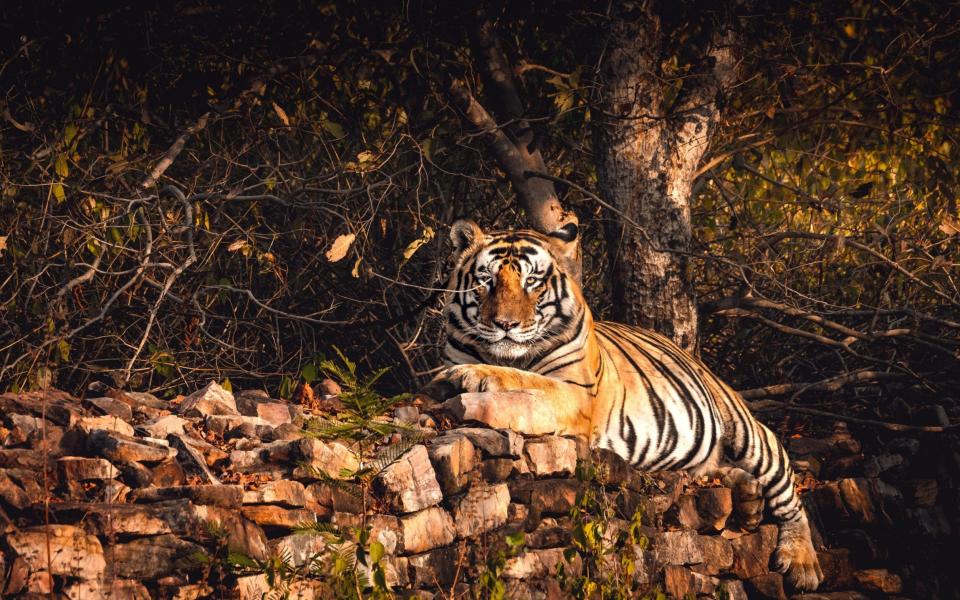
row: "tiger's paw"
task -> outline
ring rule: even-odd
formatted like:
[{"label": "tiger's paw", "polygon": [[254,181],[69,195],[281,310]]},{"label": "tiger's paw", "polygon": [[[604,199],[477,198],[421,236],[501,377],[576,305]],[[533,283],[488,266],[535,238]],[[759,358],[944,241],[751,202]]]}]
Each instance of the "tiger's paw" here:
[{"label": "tiger's paw", "polygon": [[444,401],[464,392],[491,392],[511,389],[510,383],[506,381],[502,373],[498,373],[496,367],[479,364],[464,364],[446,368],[419,392],[419,393],[437,401]]},{"label": "tiger's paw", "polygon": [[804,535],[799,531],[781,530],[780,538],[775,556],[775,565],[778,571],[783,573],[788,583],[798,590],[811,591],[817,589],[824,576],[819,563],[817,555],[809,538],[809,534]]}]

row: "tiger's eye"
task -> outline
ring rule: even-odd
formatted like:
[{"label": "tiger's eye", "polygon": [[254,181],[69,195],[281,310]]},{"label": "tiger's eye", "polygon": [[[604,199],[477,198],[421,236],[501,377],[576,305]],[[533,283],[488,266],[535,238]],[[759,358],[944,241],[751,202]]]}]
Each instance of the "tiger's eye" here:
[{"label": "tiger's eye", "polygon": [[528,277],[526,281],[526,285],[531,286],[533,286],[537,281],[538,280],[534,277]]}]

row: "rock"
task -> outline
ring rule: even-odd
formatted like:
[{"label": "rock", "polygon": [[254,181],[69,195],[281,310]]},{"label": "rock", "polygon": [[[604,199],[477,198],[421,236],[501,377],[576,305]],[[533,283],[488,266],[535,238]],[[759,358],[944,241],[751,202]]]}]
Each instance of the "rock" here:
[{"label": "rock", "polygon": [[150,437],[157,438],[165,438],[169,435],[174,434],[185,434],[184,426],[189,422],[178,415],[165,415],[150,420],[137,427],[142,430]]},{"label": "rock", "polygon": [[850,551],[844,548],[826,549],[817,552],[819,562],[824,575],[820,589],[839,589],[848,588],[853,585],[853,567],[850,557]]},{"label": "rock", "polygon": [[307,500],[304,485],[298,482],[289,480],[270,481],[259,489],[244,491],[242,498],[243,504],[276,504],[291,507],[300,508],[305,506]]},{"label": "rock", "polygon": [[728,600],[748,600],[748,596],[742,582],[737,580],[722,580],[718,586],[718,590],[722,590]]},{"label": "rock", "polygon": [[182,570],[188,570],[196,567],[196,556],[203,551],[203,547],[169,534],[147,538],[136,539],[127,543],[117,544],[107,548],[111,558],[107,574],[108,578],[125,578],[139,580],[155,579]]},{"label": "rock", "polygon": [[886,447],[887,452],[899,454],[907,458],[911,458],[915,456],[919,453],[921,446],[921,441],[915,438],[899,437],[891,440]]},{"label": "rock", "polygon": [[143,584],[135,580],[123,579],[115,579],[108,582],[95,582],[83,581],[73,582],[64,587],[62,594],[69,600],[90,600],[103,597],[112,600],[152,600],[149,591]]},{"label": "rock", "polygon": [[271,426],[275,427],[292,422],[292,417],[289,404],[280,402],[266,402],[257,404],[256,411],[256,417],[257,417]]},{"label": "rock", "polygon": [[723,530],[729,517],[733,511],[732,489],[724,487],[716,488],[702,488],[697,490],[696,499],[697,510],[703,527],[717,531]]},{"label": "rock", "polygon": [[888,471],[904,464],[905,460],[903,456],[899,454],[880,454],[882,455],[872,456],[866,459],[863,464],[863,473],[868,477],[875,478]]},{"label": "rock", "polygon": [[445,435],[462,435],[467,437],[474,446],[482,451],[487,458],[502,458],[519,459],[522,455],[524,441],[522,436],[508,429],[501,431],[482,428],[464,427],[446,432]]},{"label": "rock", "polygon": [[746,583],[747,592],[749,597],[768,598],[775,600],[787,600],[783,584],[783,576],[779,573],[766,573],[750,578]]},{"label": "rock", "polygon": [[525,441],[524,450],[528,463],[530,472],[538,477],[549,476],[569,476],[575,473],[577,461],[577,448],[573,440],[557,436],[546,436],[538,439]]},{"label": "rock", "polygon": [[124,421],[129,422],[133,420],[133,412],[130,405],[110,397],[97,397],[83,400],[83,404],[89,407],[95,412],[102,415],[110,415],[118,417]]},{"label": "rock", "polygon": [[860,453],[862,449],[861,444],[855,439],[851,435],[845,422],[839,421],[834,424],[834,430],[829,439],[836,455],[855,455]]},{"label": "rock", "polygon": [[169,402],[160,399],[150,393],[122,391],[116,391],[111,395],[116,399],[129,405],[135,409],[145,407],[157,410],[170,410],[171,407]]},{"label": "rock", "polygon": [[224,389],[216,381],[212,381],[203,388],[184,398],[177,410],[179,414],[190,417],[205,417],[211,415],[239,415],[236,402],[232,393]]},{"label": "rock", "polygon": [[298,440],[304,437],[302,428],[297,426],[292,423],[287,423],[277,427],[272,430],[271,435],[272,440],[264,440],[267,441],[289,441]]},{"label": "rock", "polygon": [[262,403],[269,403],[274,401],[266,391],[253,389],[251,390],[242,390],[235,395],[236,406],[240,414],[247,416],[257,416],[257,406]]},{"label": "rock", "polygon": [[933,507],[924,507],[910,508],[906,510],[906,515],[911,528],[913,532],[925,538],[937,539],[946,537],[951,535],[953,531],[951,524],[944,511],[943,506],[935,506]]},{"label": "rock", "polygon": [[790,462],[795,471],[800,474],[808,473],[816,479],[820,477],[822,466],[821,460],[815,456],[811,455],[807,455],[795,459]]},{"label": "rock", "polygon": [[717,589],[720,582],[717,578],[694,572],[686,567],[674,565],[666,565],[664,569],[664,585],[668,593],[675,598],[695,597],[699,595],[712,595]]},{"label": "rock", "polygon": [[0,394],[0,414],[28,414],[38,417],[45,414],[47,419],[57,425],[64,427],[72,427],[80,415],[79,402],[68,393],[58,390],[51,389],[45,391],[23,392],[11,392]]},{"label": "rock", "polygon": [[350,479],[359,468],[359,457],[346,446],[338,442],[325,443],[315,439],[304,437],[297,442],[302,460],[308,465],[309,469],[298,468],[294,470],[294,478],[316,478],[311,470],[315,469],[334,479]]},{"label": "rock", "polygon": [[544,400],[543,393],[537,390],[524,391],[464,393],[454,397],[443,403],[442,408],[460,422],[475,421],[496,429],[509,429],[527,435],[538,435],[551,434],[559,430],[559,426],[555,414],[550,407],[550,403]]},{"label": "rock", "polygon": [[515,461],[509,458],[492,458],[486,459],[481,462],[480,472],[483,479],[489,483],[496,483],[505,481],[515,471],[515,463],[523,461]]},{"label": "rock", "polygon": [[906,498],[912,505],[920,507],[932,507],[936,504],[939,493],[939,482],[935,479],[918,479],[905,482],[903,487]]},{"label": "rock", "polygon": [[454,521],[458,537],[463,538],[469,538],[504,525],[507,521],[510,493],[507,484],[503,483],[490,486],[482,485],[473,485],[468,493],[451,501],[451,511]]},{"label": "rock", "polygon": [[[89,535],[77,527],[68,525],[41,525],[9,533],[6,538],[6,544],[12,553],[7,559],[14,557],[22,559],[32,571],[48,571],[51,575],[68,576],[83,580],[93,580],[102,576],[106,566],[103,550],[99,540],[94,536]],[[48,556],[48,542],[50,555]]]},{"label": "rock", "polygon": [[94,430],[87,438],[86,446],[88,451],[95,456],[101,456],[113,462],[159,462],[176,456],[177,451],[169,447],[143,441],[120,433],[103,430]]},{"label": "rock", "polygon": [[837,482],[842,500],[848,512],[856,517],[861,523],[870,524],[876,522],[876,513],[869,482],[862,478],[845,478]]},{"label": "rock", "polygon": [[320,381],[318,385],[318,392],[323,396],[339,396],[342,392],[340,385],[335,381],[327,378]]},{"label": "rock", "polygon": [[420,418],[420,412],[417,406],[407,405],[409,406],[400,406],[394,409],[394,418],[397,422],[411,425],[415,424],[419,424]]},{"label": "rock", "polygon": [[502,573],[502,577],[510,579],[529,579],[539,577],[552,576],[556,571],[556,566],[564,561],[563,548],[550,548],[552,549],[529,550],[507,560]]},{"label": "rock", "polygon": [[299,532],[285,536],[273,541],[274,552],[280,556],[288,556],[291,566],[298,568],[309,564],[315,559],[326,554],[329,550],[325,538],[308,532]]},{"label": "rock", "polygon": [[513,480],[508,483],[512,500],[528,506],[545,514],[566,515],[576,502],[576,497],[581,485],[579,481],[568,479],[545,479],[541,480]]},{"label": "rock", "polygon": [[590,457],[597,470],[597,479],[602,483],[609,485],[619,485],[629,480],[636,471],[632,466],[617,453],[605,448],[596,448],[591,451]]},{"label": "rock", "polygon": [[96,430],[104,430],[118,433],[132,437],[134,434],[134,428],[129,424],[118,417],[109,415],[104,416],[86,417],[80,417],[77,421],[77,427],[85,433],[89,434]]},{"label": "rock", "polygon": [[170,437],[184,466],[188,469],[202,477],[203,481],[213,484],[219,484],[220,482],[216,475],[210,470],[209,466],[229,456],[219,449],[203,441],[192,438],[182,434],[173,433]]},{"label": "rock", "polygon": [[316,516],[312,511],[298,508],[286,508],[274,505],[243,505],[240,513],[246,518],[262,526],[293,529],[304,524],[316,522]]},{"label": "rock", "polygon": [[790,600],[870,600],[870,597],[855,591],[839,591],[835,592],[826,592],[806,593],[793,596]]},{"label": "rock", "polygon": [[457,576],[460,559],[457,547],[447,547],[408,557],[409,570],[411,575],[410,582],[413,587],[433,589],[439,586],[445,588],[449,587]]},{"label": "rock", "polygon": [[452,543],[456,536],[456,529],[453,521],[449,514],[440,507],[430,507],[415,513],[400,517],[400,525],[403,551],[408,554],[419,553]]},{"label": "rock", "polygon": [[112,479],[119,474],[119,470],[107,460],[100,458],[64,457],[57,460],[58,469],[61,481],[99,481]]},{"label": "rock", "polygon": [[891,573],[886,569],[863,569],[865,570],[854,571],[853,576],[859,584],[862,589],[873,592],[881,592],[887,594],[899,594],[902,590],[902,583],[901,579],[898,575]]},{"label": "rock", "polygon": [[651,544],[655,564],[666,565],[691,565],[703,562],[703,555],[696,532],[686,530],[680,531],[668,531],[656,533],[651,540]]},{"label": "rock", "polygon": [[190,500],[196,504],[217,506],[227,508],[236,508],[240,506],[244,495],[243,486],[235,485],[208,484],[208,485],[175,486],[167,487],[155,487],[140,489],[131,493],[130,498],[133,503],[150,503],[170,500],[185,499]]},{"label": "rock", "polygon": [[[672,510],[668,510],[667,519],[671,524],[677,524],[683,528],[695,530],[700,530],[703,525],[701,521],[699,512],[697,509],[697,499],[695,495],[691,494],[684,494],[679,497]],[[643,496],[636,495],[642,504]],[[624,509],[624,513],[629,512]]]},{"label": "rock", "polygon": [[30,415],[14,414],[4,415],[4,424],[10,430],[2,438],[3,445],[9,447],[28,443],[33,447],[40,440],[43,427],[43,419]]},{"label": "rock", "polygon": [[229,433],[241,430],[250,430],[245,432],[255,434],[257,426],[266,426],[270,423],[257,416],[250,416],[226,414],[214,414],[206,417],[204,422],[210,431],[219,435],[224,436]]},{"label": "rock", "polygon": [[436,477],[444,496],[452,495],[461,492],[468,482],[470,473],[474,470],[477,462],[477,454],[473,445],[465,436],[452,435],[450,436],[442,436],[431,440],[427,447],[429,457],[436,473]]},{"label": "rock", "polygon": [[729,541],[717,536],[706,536],[700,535],[696,540],[701,552],[702,560],[701,564],[696,565],[695,570],[710,575],[715,575],[726,572],[732,567],[734,559],[733,549]]},{"label": "rock", "polygon": [[151,469],[152,480],[152,484],[161,487],[169,487],[181,485],[186,481],[186,475],[181,465],[176,460],[168,460],[162,462]]},{"label": "rock", "polygon": [[675,598],[685,598],[689,596],[695,597],[697,592],[696,587],[696,583],[693,579],[693,573],[685,567],[673,565],[666,565],[663,570],[664,582],[664,586],[668,594]]},{"label": "rock", "polygon": [[[524,548],[537,549],[567,546],[572,542],[572,525],[565,523],[563,527],[548,522],[546,518],[543,523],[533,531],[526,534],[524,538]],[[510,522],[515,522],[511,518]],[[523,506],[521,505],[511,505],[514,506]]]},{"label": "rock", "polygon": [[437,504],[442,500],[443,496],[426,448],[422,445],[416,445],[409,450],[399,459],[388,466],[374,479],[373,486],[374,492],[383,499],[392,510],[407,513],[418,511]]},{"label": "rock", "polygon": [[776,525],[766,524],[760,526],[756,532],[741,536],[730,541],[734,556],[733,565],[731,570],[739,579],[748,579],[767,573],[769,569],[770,557],[775,549],[779,533]]},{"label": "rock", "polygon": [[790,455],[795,456],[813,455],[822,459],[831,455],[833,450],[833,446],[830,441],[816,438],[799,437],[791,438],[787,441],[787,448]]}]

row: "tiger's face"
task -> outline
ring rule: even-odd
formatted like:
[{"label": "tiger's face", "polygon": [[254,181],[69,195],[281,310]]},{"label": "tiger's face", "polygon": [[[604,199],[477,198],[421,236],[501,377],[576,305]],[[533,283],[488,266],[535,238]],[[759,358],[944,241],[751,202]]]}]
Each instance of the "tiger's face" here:
[{"label": "tiger's face", "polygon": [[451,237],[457,254],[457,267],[451,281],[451,294],[444,309],[448,339],[448,358],[453,362],[487,362],[495,364],[512,364],[539,356],[571,338],[585,311],[579,284],[579,251],[576,225],[570,225],[548,236],[529,230],[485,233],[473,221],[456,221],[451,230]]}]

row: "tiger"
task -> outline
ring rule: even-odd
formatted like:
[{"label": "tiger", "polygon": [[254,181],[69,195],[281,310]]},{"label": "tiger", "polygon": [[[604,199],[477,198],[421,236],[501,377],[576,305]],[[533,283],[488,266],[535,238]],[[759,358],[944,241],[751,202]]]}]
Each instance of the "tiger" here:
[{"label": "tiger", "polygon": [[421,391],[426,397],[443,400],[457,393],[538,389],[557,419],[559,434],[583,437],[591,447],[609,449],[643,471],[678,470],[698,475],[709,474],[743,475],[753,482],[758,506],[764,504],[780,528],[773,564],[794,588],[814,591],[823,579],[807,515],[794,486],[794,475],[788,455],[774,433],[752,416],[741,397],[697,359],[660,334],[636,326],[594,320],[580,285],[580,246],[578,225],[572,223],[547,234],[525,229],[485,232],[472,220],[457,220],[450,229],[452,271],[445,290],[442,312],[445,334],[443,370]]}]

